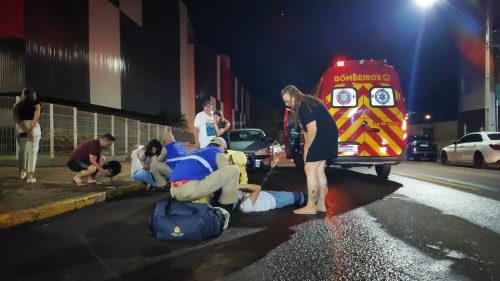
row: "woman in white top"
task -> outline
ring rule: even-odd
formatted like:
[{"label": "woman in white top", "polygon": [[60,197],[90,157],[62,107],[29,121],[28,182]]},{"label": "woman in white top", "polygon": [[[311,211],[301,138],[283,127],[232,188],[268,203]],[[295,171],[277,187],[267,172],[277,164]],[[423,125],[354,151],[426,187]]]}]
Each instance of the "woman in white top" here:
[{"label": "woman in white top", "polygon": [[194,123],[194,131],[195,147],[200,148],[204,148],[209,144],[210,140],[216,136],[216,131],[214,117],[212,109],[212,105],[210,101],[205,101],[203,104],[203,111],[198,113],[195,118]]},{"label": "woman in white top", "polygon": [[154,187],[156,186],[153,176],[150,170],[150,165],[151,161],[148,161],[148,159],[145,155],[146,148],[142,145],[139,145],[138,148],[132,151],[130,156],[131,160],[131,176],[133,182],[143,182],[148,185]]}]

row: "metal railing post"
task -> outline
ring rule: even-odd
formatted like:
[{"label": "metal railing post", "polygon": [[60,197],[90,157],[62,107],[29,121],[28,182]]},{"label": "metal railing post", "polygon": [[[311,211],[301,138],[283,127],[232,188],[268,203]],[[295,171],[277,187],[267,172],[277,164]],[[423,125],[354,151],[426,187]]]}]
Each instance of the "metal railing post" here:
[{"label": "metal railing post", "polygon": [[49,104],[49,146],[50,158],[54,158],[55,157],[54,144],[54,106],[53,104]]},{"label": "metal railing post", "polygon": [[98,130],[97,126],[98,122],[98,118],[97,113],[94,113],[94,139],[97,139],[97,134]]},{"label": "metal railing post", "polygon": [[160,125],[158,124],[156,124],[157,137],[161,142],[160,137],[161,139],[160,132]]},{"label": "metal railing post", "polygon": [[74,148],[76,148],[78,144],[77,141],[77,109],[75,106],[73,109],[73,132]]},{"label": "metal railing post", "polygon": [[[16,160],[20,159],[19,158],[19,146],[17,140],[17,125],[14,125],[15,138],[14,143],[15,141],[16,153]],[[20,100],[20,96],[16,96],[15,99],[15,103],[18,103]]]},{"label": "metal railing post", "polygon": [[[114,131],[115,125],[114,127],[115,123],[114,115],[111,115],[111,133],[114,137],[115,133],[115,129]],[[115,156],[115,144],[113,141],[111,148],[111,155],[114,156]]]},{"label": "metal railing post", "polygon": [[148,138],[147,137],[148,141],[151,139],[150,130],[151,132],[151,125],[152,124],[148,123],[148,130],[147,134]]},{"label": "metal railing post", "polygon": [[137,136],[137,143],[139,146],[140,142],[140,122],[141,121],[137,120],[137,129],[138,127],[137,133],[138,131]]},{"label": "metal railing post", "polygon": [[125,118],[125,126],[124,131],[125,139],[124,143],[125,147],[125,151],[127,154],[128,150],[128,118]]}]

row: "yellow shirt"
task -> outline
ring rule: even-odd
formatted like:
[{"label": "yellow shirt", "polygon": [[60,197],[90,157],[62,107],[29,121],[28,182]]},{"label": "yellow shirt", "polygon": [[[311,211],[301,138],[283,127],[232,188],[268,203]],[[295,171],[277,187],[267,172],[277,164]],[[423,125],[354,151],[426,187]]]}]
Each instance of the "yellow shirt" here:
[{"label": "yellow shirt", "polygon": [[240,172],[240,184],[248,184],[248,176],[246,170],[247,157],[246,156],[243,152],[239,151],[231,150],[227,150],[226,156],[231,164],[233,164],[239,168]]}]

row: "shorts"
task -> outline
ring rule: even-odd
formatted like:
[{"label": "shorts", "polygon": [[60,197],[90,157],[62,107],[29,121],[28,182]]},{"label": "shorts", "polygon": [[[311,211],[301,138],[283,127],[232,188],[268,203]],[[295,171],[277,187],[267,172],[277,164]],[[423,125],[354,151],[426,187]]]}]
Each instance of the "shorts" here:
[{"label": "shorts", "polygon": [[68,161],[67,165],[70,170],[75,172],[79,172],[83,170],[87,170],[91,164],[88,160],[72,160]]}]

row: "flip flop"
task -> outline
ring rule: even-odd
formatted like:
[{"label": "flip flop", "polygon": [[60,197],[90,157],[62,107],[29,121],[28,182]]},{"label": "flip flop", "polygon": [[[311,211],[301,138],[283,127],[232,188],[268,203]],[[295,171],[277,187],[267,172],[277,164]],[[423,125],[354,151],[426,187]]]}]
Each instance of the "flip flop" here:
[{"label": "flip flop", "polygon": [[318,213],[316,212],[318,211],[314,210],[301,211],[301,209],[293,210],[294,214],[301,215],[315,215]]},{"label": "flip flop", "polygon": [[102,185],[104,184],[98,181],[87,181],[87,184],[92,185]]},{"label": "flip flop", "polygon": [[74,180],[72,180],[75,185],[79,187],[86,186],[88,185],[82,182],[77,182]]}]

